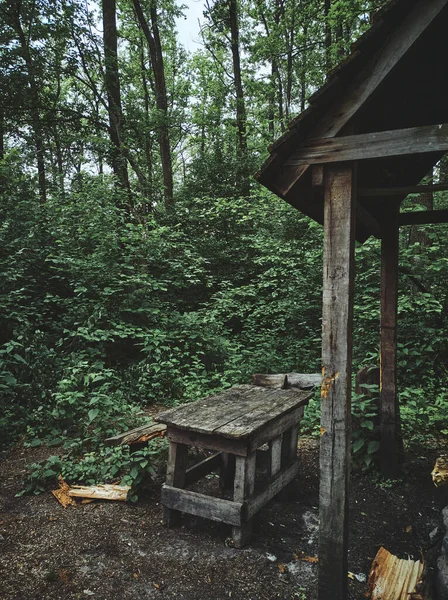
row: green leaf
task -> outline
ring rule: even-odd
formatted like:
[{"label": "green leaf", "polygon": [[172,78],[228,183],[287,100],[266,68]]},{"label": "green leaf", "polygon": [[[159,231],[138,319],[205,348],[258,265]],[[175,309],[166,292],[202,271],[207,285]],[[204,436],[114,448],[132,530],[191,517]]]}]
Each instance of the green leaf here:
[{"label": "green leaf", "polygon": [[88,411],[89,424],[90,423],[98,416],[99,412],[100,412],[98,408],[93,408]]}]

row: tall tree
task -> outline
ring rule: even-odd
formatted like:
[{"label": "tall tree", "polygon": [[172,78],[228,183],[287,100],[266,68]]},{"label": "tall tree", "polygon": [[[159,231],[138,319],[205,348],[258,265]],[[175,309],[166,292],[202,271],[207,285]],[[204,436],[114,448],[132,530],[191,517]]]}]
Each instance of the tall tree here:
[{"label": "tall tree", "polygon": [[158,24],[157,8],[154,2],[150,4],[150,16],[151,28],[139,1],[140,0],[133,0],[135,13],[148,45],[153,73],[156,99],[156,107],[158,111],[158,133],[162,166],[164,189],[164,198],[167,211],[171,211],[174,206],[172,161],[168,120],[168,105],[165,76],[164,62]]},{"label": "tall tree", "polygon": [[116,20],[116,4],[115,0],[102,0],[103,30],[103,34],[105,65],[105,84],[107,95],[110,135],[112,147],[112,167],[121,187],[128,190],[130,189],[126,159],[124,154],[123,131],[123,117],[118,66],[118,40]]}]

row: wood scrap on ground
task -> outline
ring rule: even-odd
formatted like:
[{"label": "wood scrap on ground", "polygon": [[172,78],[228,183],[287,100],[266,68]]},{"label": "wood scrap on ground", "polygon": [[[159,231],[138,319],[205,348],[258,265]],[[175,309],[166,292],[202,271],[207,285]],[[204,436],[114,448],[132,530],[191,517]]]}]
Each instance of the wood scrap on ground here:
[{"label": "wood scrap on ground", "polygon": [[132,445],[132,444],[145,443],[156,437],[163,437],[166,432],[166,425],[158,422],[157,424],[151,423],[139,427],[123,433],[106,439],[104,444],[107,446]]},{"label": "wood scrap on ground", "polygon": [[61,505],[65,508],[70,505],[75,505],[76,503],[74,499],[68,494],[70,487],[63,479],[61,475],[58,478],[59,485],[59,489],[55,490],[51,492]]},{"label": "wood scrap on ground", "polygon": [[72,486],[68,492],[70,497],[77,497],[93,499],[113,500],[122,501],[126,501],[128,493],[131,488],[130,486],[124,486],[112,484],[103,484],[105,485],[89,486]]},{"label": "wood scrap on ground", "polygon": [[417,586],[421,583],[421,579],[423,571],[423,563],[420,561],[414,561],[411,559],[400,559],[381,547],[378,552],[372,564],[368,582],[370,600],[425,600],[417,590]]},{"label": "wood scrap on ground", "polygon": [[442,456],[437,459],[434,468],[431,474],[435,486],[437,487],[448,486],[448,456]]},{"label": "wood scrap on ground", "polygon": [[93,486],[69,486],[60,475],[58,478],[59,484],[59,489],[52,491],[53,495],[64,508],[70,505],[77,505],[75,498],[82,498],[81,504],[85,504],[91,502],[96,499],[126,501],[130,486],[124,486],[112,484],[108,484]]}]

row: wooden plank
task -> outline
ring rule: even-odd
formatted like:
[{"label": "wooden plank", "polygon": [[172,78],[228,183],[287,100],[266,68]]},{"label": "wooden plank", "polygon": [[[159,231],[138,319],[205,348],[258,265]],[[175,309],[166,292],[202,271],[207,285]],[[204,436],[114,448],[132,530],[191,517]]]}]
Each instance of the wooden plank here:
[{"label": "wooden plank", "polygon": [[235,417],[250,410],[252,405],[256,399],[260,392],[260,388],[249,385],[240,385],[222,391],[218,394],[210,396],[192,403],[186,404],[159,414],[155,420],[163,423],[175,425],[176,427],[204,433],[212,433],[220,426],[230,421]]},{"label": "wooden plank", "polygon": [[224,452],[239,456],[246,456],[248,452],[248,444],[247,440],[235,440],[224,438],[211,434],[204,434],[178,429],[168,425],[167,435],[168,439],[172,441],[206,449]]},{"label": "wooden plank", "polygon": [[[255,480],[256,452],[253,452],[246,457],[236,457],[234,491],[234,502],[244,505],[254,493]],[[250,539],[252,531],[252,520],[247,518],[238,526],[234,526],[232,533],[233,541],[235,547],[239,548],[244,546]]]},{"label": "wooden plank", "polygon": [[269,441],[270,466],[270,476],[274,478],[280,470],[282,465],[282,436],[280,435]]},{"label": "wooden plank", "polygon": [[[188,446],[186,445],[170,441],[167,466],[166,485],[173,486],[179,488],[185,487],[185,483],[187,460]],[[181,513],[166,506],[165,505],[163,518],[164,524],[168,527],[179,525],[181,518]]]},{"label": "wooden plank", "polygon": [[390,478],[396,477],[398,473],[399,410],[397,392],[397,314],[398,280],[399,230],[396,222],[397,216],[396,211],[389,215],[381,246],[381,278],[380,301],[381,307],[380,324],[380,449],[381,471],[384,476]]},{"label": "wooden plank", "polygon": [[411,194],[432,193],[440,191],[448,191],[448,184],[444,183],[444,184],[423,185],[407,186],[397,186],[373,188],[359,188],[358,193],[358,197],[376,197],[395,196],[399,197]]},{"label": "wooden plank", "polygon": [[[308,137],[313,138],[330,138],[336,136],[363,106],[369,98],[391,72],[396,64],[406,53],[444,8],[448,0],[425,0],[425,2],[419,2],[402,22],[393,35],[386,39],[372,59],[358,74],[346,89],[346,93],[338,99],[334,101],[331,107],[318,122]],[[283,167],[275,184],[280,194],[285,196],[299,178],[304,174],[309,166],[302,166]]]},{"label": "wooden plank", "polygon": [[322,348],[323,377],[321,397],[320,490],[319,565],[318,600],[346,600],[347,594],[348,508],[350,457],[352,328],[353,314],[354,256],[355,198],[356,194],[355,167],[340,165],[327,168],[325,174],[324,264],[323,289]]},{"label": "wooden plank", "polygon": [[282,469],[264,490],[259,494],[248,501],[245,512],[247,519],[251,519],[254,515],[283,489],[287,485],[297,476],[299,468],[297,460],[294,464],[285,469]]},{"label": "wooden plank", "polygon": [[185,479],[185,487],[187,487],[193,483],[201,479],[212,472],[218,470],[221,466],[221,453],[217,452],[211,456],[206,458],[195,465],[191,467],[186,470]]},{"label": "wooden plank", "polygon": [[158,435],[163,435],[166,430],[166,425],[162,424],[157,424],[151,423],[139,427],[118,435],[106,439],[104,443],[108,446],[128,445],[138,443],[143,443]]},{"label": "wooden plank", "polygon": [[398,222],[399,226],[410,225],[416,225],[439,224],[448,223],[448,209],[441,209],[439,210],[429,210],[414,212],[404,213],[400,213],[398,217]]},{"label": "wooden plank", "polygon": [[161,500],[163,504],[173,510],[202,517],[236,526],[242,523],[243,505],[242,503],[204,495],[199,493],[173,487],[166,484],[162,488],[162,493]]},{"label": "wooden plank", "polygon": [[156,420],[172,425],[177,429],[183,429],[193,432],[208,434],[216,433],[224,437],[237,439],[250,436],[269,421],[286,412],[292,410],[297,406],[307,402],[308,394],[300,390],[279,390],[250,385],[240,385],[205,399],[159,414]]},{"label": "wooden plank", "polygon": [[363,160],[397,156],[418,154],[448,150],[448,124],[416,127],[386,131],[353,135],[343,137],[314,139],[305,142],[286,162],[285,166],[297,166],[332,163],[356,160]]},{"label": "wooden plank", "polygon": [[[278,417],[274,420],[268,423],[262,428],[259,429],[250,441],[250,450],[254,450],[270,440],[277,435],[279,435],[294,425],[299,424],[303,416],[304,410],[304,406],[299,406],[294,410]],[[311,393],[308,397],[312,397],[315,393]]]},{"label": "wooden plank", "polygon": [[240,438],[248,438],[254,435],[259,430],[266,426],[269,427],[271,422],[278,418],[288,414],[297,408],[306,404],[311,396],[310,392],[296,389],[284,390],[272,390],[264,388],[259,388],[260,390],[270,392],[263,399],[252,405],[250,410],[233,419],[224,425],[216,429],[215,433],[225,437],[237,439]]}]

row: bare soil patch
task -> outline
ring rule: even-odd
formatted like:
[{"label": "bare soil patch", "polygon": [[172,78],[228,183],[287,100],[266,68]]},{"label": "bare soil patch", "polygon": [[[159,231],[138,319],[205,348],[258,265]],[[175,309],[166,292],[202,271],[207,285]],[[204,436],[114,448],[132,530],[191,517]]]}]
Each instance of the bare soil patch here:
[{"label": "bare soil patch", "polygon": [[[139,600],[148,598],[198,600],[222,600],[230,598],[241,600],[305,599],[314,600],[317,594],[317,564],[300,558],[317,556],[318,528],[318,449],[315,440],[303,440],[299,449],[301,468],[291,501],[273,501],[256,516],[252,543],[241,551],[227,545],[228,526],[186,516],[182,528],[168,530],[161,524],[162,508],[159,503],[160,481],[155,483],[150,493],[135,505],[119,502],[97,502],[83,506],[62,508],[49,492],[38,496],[18,497],[26,465],[50,455],[55,450],[15,448],[3,455],[0,464],[0,596],[2,600],[25,599],[82,599],[91,597],[100,600],[120,599]],[[405,475],[400,482],[390,486],[378,485],[372,475],[354,474],[352,478],[349,568],[354,575],[367,574],[373,558],[381,544],[397,556],[418,559],[429,545],[429,533],[440,523],[441,509],[446,499],[432,484],[430,474],[439,448],[426,448],[408,452]],[[350,581],[350,596],[354,599],[363,598],[367,586],[356,579]]]}]

